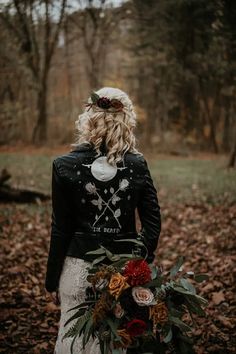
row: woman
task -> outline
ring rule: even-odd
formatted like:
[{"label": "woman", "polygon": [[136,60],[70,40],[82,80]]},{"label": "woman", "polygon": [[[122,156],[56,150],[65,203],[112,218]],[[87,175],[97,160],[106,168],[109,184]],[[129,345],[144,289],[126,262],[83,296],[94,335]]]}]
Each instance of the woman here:
[{"label": "woman", "polygon": [[[118,89],[106,87],[91,95],[86,106],[85,111],[75,123],[79,134],[77,143],[70,153],[58,157],[53,161],[52,174],[52,216],[50,249],[48,258],[45,288],[55,300],[58,291],[61,307],[61,314],[60,325],[55,350],[55,354],[70,354],[71,338],[62,339],[68,327],[64,326],[67,319],[71,316],[72,312],[67,313],[68,309],[85,300],[85,289],[89,284],[86,279],[88,272],[87,267],[91,265],[92,258],[85,253],[97,249],[102,244],[113,253],[132,253],[134,243],[120,242],[114,240],[137,238],[138,234],[136,229],[135,216],[136,208],[141,222],[141,234],[148,251],[148,261],[152,263],[161,229],[161,215],[156,191],[145,158],[135,149],[135,141],[134,130],[136,123],[136,117],[132,103],[127,94]],[[90,341],[84,351],[81,346],[81,338],[77,338],[77,342],[74,346],[75,354],[96,354],[100,353],[98,341]]]}]

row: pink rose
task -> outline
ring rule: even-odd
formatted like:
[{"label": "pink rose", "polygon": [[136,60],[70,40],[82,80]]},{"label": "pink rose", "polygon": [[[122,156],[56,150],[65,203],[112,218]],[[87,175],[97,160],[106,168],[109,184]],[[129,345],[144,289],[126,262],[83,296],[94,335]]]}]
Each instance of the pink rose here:
[{"label": "pink rose", "polygon": [[140,306],[147,306],[152,305],[156,303],[154,299],[154,295],[150,289],[149,288],[139,287],[138,286],[132,288],[132,295],[135,302]]}]

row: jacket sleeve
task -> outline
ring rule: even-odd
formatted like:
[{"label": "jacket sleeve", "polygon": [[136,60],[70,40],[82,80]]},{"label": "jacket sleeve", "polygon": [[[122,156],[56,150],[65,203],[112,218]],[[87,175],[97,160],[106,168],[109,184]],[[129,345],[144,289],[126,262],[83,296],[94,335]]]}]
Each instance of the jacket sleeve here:
[{"label": "jacket sleeve", "polygon": [[72,208],[69,197],[70,196],[68,188],[62,178],[59,174],[58,168],[54,159],[52,166],[52,185],[51,183],[52,198],[51,230],[50,246],[49,250],[45,283],[45,287],[47,291],[52,292],[57,290],[62,269],[65,257],[69,244],[73,230]]},{"label": "jacket sleeve", "polygon": [[148,252],[147,262],[152,262],[155,257],[153,253],[156,249],[158,243],[159,237],[161,230],[161,216],[159,203],[157,195],[157,191],[154,185],[146,160],[144,159],[143,163],[145,168],[144,173],[144,183],[142,188],[140,197],[139,202],[137,208],[142,227],[141,232],[141,236],[145,245],[146,245]]}]

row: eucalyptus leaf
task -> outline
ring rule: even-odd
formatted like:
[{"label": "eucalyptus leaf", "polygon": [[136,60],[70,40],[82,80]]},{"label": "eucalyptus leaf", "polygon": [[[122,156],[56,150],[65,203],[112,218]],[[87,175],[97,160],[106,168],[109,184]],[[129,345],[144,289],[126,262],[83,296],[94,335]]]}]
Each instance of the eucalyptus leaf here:
[{"label": "eucalyptus leaf", "polygon": [[203,310],[199,304],[193,301],[191,301],[191,297],[186,297],[185,300],[185,305],[187,306],[188,310],[190,313],[194,313],[201,316],[205,316],[206,315],[204,310]]},{"label": "eucalyptus leaf", "polygon": [[121,351],[118,349],[112,349],[112,354],[121,354]]},{"label": "eucalyptus leaf", "polygon": [[169,343],[172,339],[173,334],[172,331],[171,326],[169,330],[169,331],[166,336],[165,336],[163,340],[165,343]]},{"label": "eucalyptus leaf", "polygon": [[186,279],[185,278],[181,278],[180,281],[181,285],[187,290],[194,294],[196,294],[196,290],[194,286]]},{"label": "eucalyptus leaf", "polygon": [[187,290],[184,288],[180,286],[173,285],[172,288],[173,289],[178,292],[183,294],[190,295],[194,295],[188,290]]},{"label": "eucalyptus leaf", "polygon": [[179,257],[175,265],[171,268],[170,272],[170,276],[173,277],[177,274],[184,261],[184,259],[182,255],[181,257]]},{"label": "eucalyptus leaf", "polygon": [[118,323],[113,322],[110,318],[106,318],[106,321],[109,326],[110,327],[112,332],[114,336],[117,340],[121,340],[120,336],[118,335],[117,334]]},{"label": "eucalyptus leaf", "polygon": [[116,254],[112,254],[109,250],[105,249],[106,255],[109,260],[113,262],[120,260],[120,255]]},{"label": "eucalyptus leaf", "polygon": [[93,266],[99,263],[105,259],[107,257],[105,256],[101,256],[97,258],[96,258],[92,263]]},{"label": "eucalyptus leaf", "polygon": [[210,277],[206,274],[202,273],[201,274],[197,274],[194,276],[194,280],[199,283],[205,280],[208,280],[209,278]]},{"label": "eucalyptus leaf", "polygon": [[195,303],[196,304],[200,305],[205,306],[208,304],[208,300],[207,300],[204,298],[198,295],[193,295],[193,294],[187,297],[190,301]]},{"label": "eucalyptus leaf", "polygon": [[158,268],[154,265],[151,265],[149,266],[151,270],[151,278],[153,281],[156,277],[158,272]]},{"label": "eucalyptus leaf", "polygon": [[162,283],[162,277],[158,276],[160,277],[158,277],[155,279],[143,285],[143,287],[148,287],[146,288],[155,287],[160,287]]},{"label": "eucalyptus leaf", "polygon": [[183,316],[184,312],[182,311],[179,310],[181,309],[177,309],[173,307],[170,307],[169,310],[170,314],[175,317],[179,317],[179,318]]},{"label": "eucalyptus leaf", "polygon": [[134,259],[133,255],[131,254],[116,254],[120,256],[118,257],[125,258],[130,258]]},{"label": "eucalyptus leaf", "polygon": [[105,254],[105,252],[104,248],[98,248],[98,249],[91,251],[86,252],[87,255],[94,255],[101,254]]},{"label": "eucalyptus leaf", "polygon": [[183,288],[179,286],[174,286],[176,285],[172,286],[173,289],[178,292],[186,296],[191,296],[191,299],[195,299],[197,302],[202,304],[203,305],[207,305],[208,301],[204,298],[196,294],[194,294]]},{"label": "eucalyptus leaf", "polygon": [[92,92],[91,95],[91,99],[93,103],[97,103],[98,99],[100,98],[99,95],[94,92]]},{"label": "eucalyptus leaf", "polygon": [[178,317],[170,316],[169,315],[169,320],[183,331],[185,332],[193,330],[190,328],[192,327],[190,327],[179,318]]}]

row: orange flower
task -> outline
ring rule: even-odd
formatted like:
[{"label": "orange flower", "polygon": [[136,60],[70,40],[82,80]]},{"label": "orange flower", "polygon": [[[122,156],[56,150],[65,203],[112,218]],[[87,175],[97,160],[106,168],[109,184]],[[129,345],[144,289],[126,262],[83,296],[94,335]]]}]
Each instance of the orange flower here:
[{"label": "orange flower", "polygon": [[162,324],[166,322],[167,322],[168,318],[168,310],[164,302],[158,302],[156,305],[152,306],[149,307],[149,319],[152,319],[155,325],[156,324]]},{"label": "orange flower", "polygon": [[119,342],[115,342],[115,348],[117,348],[121,347],[125,348],[129,347],[132,343],[132,340],[130,336],[127,332],[126,329],[119,329],[118,331],[117,329],[117,333],[121,338],[121,343]]},{"label": "orange flower", "polygon": [[114,273],[116,274],[113,274],[110,280],[109,285],[109,290],[110,294],[114,296],[117,299],[123,290],[127,289],[129,286],[126,281],[127,279],[128,278],[124,277],[119,273]]}]

